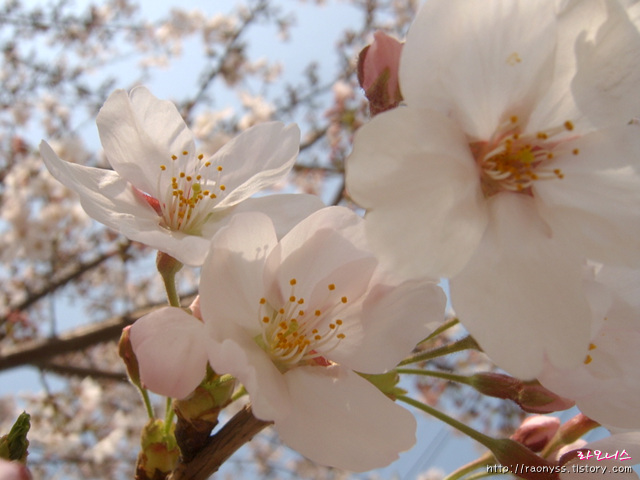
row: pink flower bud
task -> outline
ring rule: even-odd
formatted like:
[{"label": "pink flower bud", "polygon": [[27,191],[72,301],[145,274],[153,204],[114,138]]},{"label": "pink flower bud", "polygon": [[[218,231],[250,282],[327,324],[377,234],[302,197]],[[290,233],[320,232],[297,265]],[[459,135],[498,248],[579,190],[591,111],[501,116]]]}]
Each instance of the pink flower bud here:
[{"label": "pink flower bud", "polygon": [[14,461],[8,461],[0,458],[0,480],[31,480],[31,476],[26,466],[18,462]]},{"label": "pink flower bud", "polygon": [[510,438],[522,444],[535,452],[541,451],[555,435],[560,426],[560,419],[555,417],[551,417],[541,415],[537,415],[525,418],[521,425]]},{"label": "pink flower bud", "polygon": [[128,375],[133,384],[142,389],[140,378],[139,365],[130,340],[130,332],[131,326],[127,326],[123,330],[118,346],[118,353],[124,362],[127,370]]},{"label": "pink flower bud", "polygon": [[509,399],[515,402],[525,411],[529,413],[536,413],[541,414],[564,410],[568,409],[574,405],[574,401],[561,397],[545,388],[536,381],[529,381],[525,382],[503,374],[488,372],[475,374],[469,378],[470,385],[482,394],[504,399]]},{"label": "pink flower bud", "polygon": [[372,115],[394,108],[399,104],[402,99],[399,83],[399,64],[403,43],[381,31],[376,31],[373,43],[362,50],[358,60],[358,80],[370,102],[370,108]]}]

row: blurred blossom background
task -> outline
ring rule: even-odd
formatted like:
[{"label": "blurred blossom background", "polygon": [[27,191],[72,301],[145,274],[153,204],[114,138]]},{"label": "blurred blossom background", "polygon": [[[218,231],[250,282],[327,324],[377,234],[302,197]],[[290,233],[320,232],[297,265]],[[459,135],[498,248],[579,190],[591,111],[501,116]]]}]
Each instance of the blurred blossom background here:
[{"label": "blurred blossom background", "polygon": [[[31,413],[29,464],[35,478],[132,479],[145,413],[137,391],[128,382],[116,348],[121,329],[153,306],[165,303],[163,284],[155,269],[155,251],[90,220],[80,206],[76,195],[57,182],[45,169],[37,149],[42,138],[47,140],[63,160],[107,168],[94,123],[98,110],[113,89],[146,85],[156,97],[173,101],[196,136],[202,153],[212,154],[235,135],[253,125],[272,119],[301,125],[302,149],[292,174],[274,191],[318,194],[327,205],[339,204],[355,208],[344,189],[344,161],[350,150],[353,134],[369,117],[368,105],[356,76],[357,56],[378,29],[403,40],[420,2],[409,0],[229,0],[176,2],[171,0],[49,1],[6,0],[0,7],[0,433],[6,433],[21,410]],[[313,479],[384,478],[435,480],[476,458],[483,451],[445,426],[419,414],[418,444],[397,462],[381,471],[355,475],[313,464],[280,444],[273,430],[267,429],[225,463],[217,478]],[[514,404],[488,400],[464,387],[436,379],[402,381],[417,397],[492,435],[510,436],[524,416]],[[466,373],[494,368],[481,353],[471,352],[438,359],[435,367]],[[180,274],[179,290],[187,305],[197,289],[199,271],[186,268]],[[455,329],[447,334],[458,339],[465,333]],[[163,399],[153,398],[160,413]]]}]

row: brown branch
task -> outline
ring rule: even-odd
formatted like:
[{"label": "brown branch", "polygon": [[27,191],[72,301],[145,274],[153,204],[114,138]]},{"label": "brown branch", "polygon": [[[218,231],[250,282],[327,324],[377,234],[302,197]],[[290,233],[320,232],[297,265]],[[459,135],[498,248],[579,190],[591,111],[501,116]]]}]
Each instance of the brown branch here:
[{"label": "brown branch", "polygon": [[213,436],[205,447],[188,463],[180,463],[167,480],[206,480],[214,473],[218,471],[219,467],[236,451],[263,429],[270,424],[253,416],[250,406],[246,406],[232,418]]},{"label": "brown branch", "polygon": [[[98,266],[110,258],[119,255],[124,256],[131,243],[129,240],[126,244],[120,245],[115,249],[101,255],[91,261],[77,265],[72,271],[60,278],[53,281],[45,287],[35,292],[30,292],[25,300],[15,305],[9,306],[9,311],[13,312],[25,310],[39,300],[71,282],[90,270]],[[3,316],[0,320],[0,325],[7,321],[8,316]]]},{"label": "brown branch", "polygon": [[[52,357],[62,354],[75,352],[103,342],[119,339],[123,328],[161,305],[153,305],[91,325],[78,328],[54,338],[35,340],[4,348],[0,357],[0,371],[24,365],[30,365],[41,366],[49,361]],[[183,300],[190,303],[193,299],[192,295]]]},{"label": "brown branch", "polygon": [[97,379],[113,380],[121,382],[128,382],[128,377],[125,373],[105,371],[86,367],[79,367],[61,364],[56,362],[47,363],[39,364],[38,367],[44,371],[50,372],[64,376],[90,377]]}]

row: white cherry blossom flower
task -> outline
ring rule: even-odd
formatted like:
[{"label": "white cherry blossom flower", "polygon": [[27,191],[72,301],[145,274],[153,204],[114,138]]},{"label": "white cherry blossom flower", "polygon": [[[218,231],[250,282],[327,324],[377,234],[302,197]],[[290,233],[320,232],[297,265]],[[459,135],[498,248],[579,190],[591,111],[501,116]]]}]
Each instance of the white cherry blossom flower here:
[{"label": "white cherry blossom flower", "polygon": [[582,361],[589,341],[589,309],[581,286],[583,259],[640,266],[640,130],[632,118],[640,112],[640,34],[618,1],[592,0],[563,2],[516,0],[459,1],[429,0],[420,11],[404,46],[400,68],[400,84],[406,105],[377,116],[357,132],[353,152],[347,163],[347,188],[354,200],[367,209],[367,233],[382,262],[408,276],[430,275],[451,277],[452,306],[480,345],[499,366],[524,379],[540,374],[545,353],[554,365],[570,368]]},{"label": "white cherry blossom flower", "polygon": [[187,127],[173,103],[157,99],[145,87],[137,87],[128,94],[118,89],[108,98],[97,117],[97,124],[105,154],[113,170],[86,167],[61,160],[46,142],[41,143],[40,150],[48,170],[62,183],[78,193],[83,207],[90,216],[130,238],[158,249],[189,265],[202,265],[211,237],[229,218],[231,213],[242,211],[262,211],[274,217],[281,234],[310,213],[323,206],[319,199],[306,195],[275,195],[249,199],[254,193],[283,179],[294,164],[299,147],[299,130],[296,125],[285,126],[278,121],[258,125],[240,134],[209,158],[197,152],[192,132]]},{"label": "white cherry blossom flower", "polygon": [[215,236],[201,276],[200,295],[202,322],[180,309],[167,307],[139,319],[131,329],[131,341],[139,363],[142,382],[152,390],[172,397],[185,397],[203,378],[207,359],[216,372],[234,374],[249,392],[255,417],[272,422],[285,443],[316,462],[360,472],[386,465],[415,443],[415,420],[407,410],[396,404],[356,372],[375,374],[393,369],[444,316],[445,296],[432,280],[394,281],[378,268],[378,262],[366,246],[363,220],[350,210],[332,206],[310,215],[278,242],[271,219],[259,213],[238,215]]}]

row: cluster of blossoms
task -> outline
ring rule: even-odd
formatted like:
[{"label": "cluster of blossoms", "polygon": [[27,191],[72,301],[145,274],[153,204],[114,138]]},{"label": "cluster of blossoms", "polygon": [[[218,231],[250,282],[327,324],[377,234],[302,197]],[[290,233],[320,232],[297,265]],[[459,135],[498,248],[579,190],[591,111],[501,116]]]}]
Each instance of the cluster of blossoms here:
[{"label": "cluster of blossoms", "polygon": [[[618,444],[636,459],[640,458],[640,375],[635,371],[640,343],[640,132],[635,118],[640,112],[640,98],[633,93],[640,83],[640,3],[623,0],[465,1],[430,0],[422,7],[403,45],[377,33],[375,43],[362,54],[358,71],[375,117],[357,132],[347,165],[346,188],[352,198],[367,211],[364,219],[344,207],[326,207],[314,196],[298,194],[249,197],[285,178],[295,161],[299,143],[299,128],[275,122],[253,125],[209,158],[197,151],[193,135],[172,103],[158,100],[145,87],[112,93],[96,120],[111,171],[61,161],[44,141],[40,150],[48,169],[58,180],[79,193],[82,205],[92,217],[133,239],[158,249],[161,274],[174,276],[182,264],[202,267],[198,301],[185,310],[176,301],[139,319],[127,334],[137,361],[130,360],[132,379],[149,390],[186,402],[215,375],[236,379],[250,396],[254,417],[273,424],[284,442],[316,462],[359,472],[387,465],[415,443],[414,416],[393,401],[404,393],[384,380],[443,321],[446,301],[436,279],[449,279],[452,306],[479,346],[502,369],[522,381],[538,380],[548,395],[562,395],[580,408],[590,421],[607,427],[617,434],[590,448],[611,449]],[[535,450],[531,434],[516,433],[514,442],[540,452],[539,461],[556,461],[568,446],[551,435]],[[523,452],[510,448],[492,450],[497,460],[517,460]],[[225,395],[216,408],[232,399],[225,379]],[[495,375],[495,393],[506,376]]]}]

